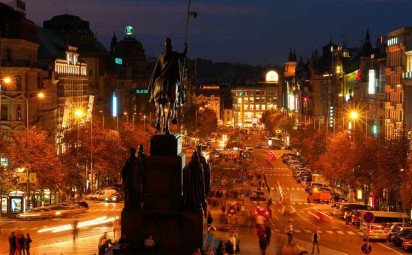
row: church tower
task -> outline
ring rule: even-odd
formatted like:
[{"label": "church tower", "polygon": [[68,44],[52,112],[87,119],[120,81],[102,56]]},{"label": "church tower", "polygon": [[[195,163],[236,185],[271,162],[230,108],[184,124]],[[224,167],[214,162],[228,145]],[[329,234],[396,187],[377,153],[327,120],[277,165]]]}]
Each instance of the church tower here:
[{"label": "church tower", "polygon": [[292,52],[292,47],[290,48],[288,60],[285,64],[285,69],[284,76],[287,77],[294,77],[295,75],[297,64],[297,58],[295,49],[295,45]]},{"label": "church tower", "polygon": [[115,32],[114,31],[113,36],[111,42],[111,54],[115,55],[117,54],[118,42]]}]

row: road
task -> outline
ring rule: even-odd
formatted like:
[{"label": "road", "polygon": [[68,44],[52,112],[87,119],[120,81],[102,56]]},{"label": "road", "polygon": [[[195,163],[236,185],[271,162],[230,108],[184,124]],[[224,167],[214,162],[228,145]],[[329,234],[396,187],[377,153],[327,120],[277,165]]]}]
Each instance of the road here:
[{"label": "road", "polygon": [[[273,228],[275,232],[282,234],[289,220],[291,220],[295,231],[295,238],[308,242],[311,242],[311,234],[315,228],[319,229],[321,239],[320,244],[325,247],[347,254],[361,254],[360,247],[364,240],[360,236],[360,232],[353,226],[347,225],[341,220],[330,215],[330,206],[323,204],[311,204],[307,202],[307,195],[302,184],[297,183],[293,177],[289,168],[281,160],[282,151],[272,151],[277,155],[277,159],[269,159],[269,150],[255,150],[255,158],[257,165],[257,171],[262,171],[266,177],[269,186],[271,190],[271,195],[273,202],[272,208],[273,212]],[[390,245],[382,242],[373,242],[373,254],[385,255],[394,254],[408,254],[400,249],[394,248]],[[292,205],[296,210],[296,214],[284,216],[281,211],[281,197],[289,195],[293,198]]]},{"label": "road", "polygon": [[[56,218],[49,220],[23,221],[24,220],[0,220],[0,255],[8,255],[8,244],[6,240],[12,231],[19,232],[30,233],[33,240],[31,254],[52,255],[86,255],[97,254],[97,245],[99,238],[103,232],[107,231],[109,238],[113,238],[113,223],[110,219],[114,217],[119,216],[123,207],[123,203],[111,203],[88,201],[89,205],[88,212],[69,218]],[[71,230],[66,230],[61,232],[55,233],[51,231],[39,232],[48,228],[71,224],[74,220],[78,220],[79,224],[83,222],[89,222],[98,219],[102,219],[107,217],[108,222],[86,227],[79,228],[78,238],[73,242]]]}]

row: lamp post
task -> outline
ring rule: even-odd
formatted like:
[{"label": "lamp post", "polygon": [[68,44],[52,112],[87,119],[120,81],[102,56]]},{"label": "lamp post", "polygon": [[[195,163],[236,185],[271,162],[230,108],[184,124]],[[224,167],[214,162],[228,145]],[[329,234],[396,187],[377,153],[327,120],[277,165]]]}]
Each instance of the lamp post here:
[{"label": "lamp post", "polygon": [[126,111],[123,113],[126,118],[128,124],[129,120],[129,116],[127,111]]},{"label": "lamp post", "polygon": [[144,124],[144,130],[146,130],[146,120],[147,116],[144,114],[143,118]]}]

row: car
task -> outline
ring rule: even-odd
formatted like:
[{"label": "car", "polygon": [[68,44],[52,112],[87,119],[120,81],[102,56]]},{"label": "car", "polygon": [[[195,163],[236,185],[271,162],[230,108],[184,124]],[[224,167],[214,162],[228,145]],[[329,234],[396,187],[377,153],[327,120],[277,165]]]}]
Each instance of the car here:
[{"label": "car", "polygon": [[317,189],[325,187],[328,187],[328,185],[323,183],[311,182],[310,182],[305,189],[305,191],[309,192],[313,191],[311,190],[317,191]]},{"label": "car", "polygon": [[386,237],[386,232],[385,227],[379,224],[370,224],[369,228],[364,230],[364,234],[363,236],[364,240],[368,240],[366,239],[373,240],[386,240],[387,236]]},{"label": "car", "polygon": [[405,229],[400,231],[394,236],[393,241],[394,245],[399,247],[402,246],[403,241],[408,234],[412,233],[412,229]]},{"label": "car", "polygon": [[330,203],[332,200],[332,198],[330,190],[323,189],[319,189],[318,191],[313,190],[315,191],[309,192],[309,194],[307,200],[310,203]]},{"label": "car", "polygon": [[402,246],[403,248],[408,251],[412,251],[412,233],[410,233],[403,239]]},{"label": "car", "polygon": [[410,223],[402,222],[394,222],[389,224],[388,224],[386,228],[387,230],[387,239],[388,241],[392,241],[392,240],[395,235],[401,228],[406,227],[412,227],[412,225]]},{"label": "car", "polygon": [[64,203],[56,205],[47,206],[34,208],[24,213],[17,214],[17,218],[25,220],[48,219],[60,217],[68,217],[74,215],[80,214],[86,212],[89,208],[87,203],[83,201],[79,201],[81,202],[76,202]]},{"label": "car", "polygon": [[257,206],[255,210],[252,213],[253,216],[258,217],[256,216],[260,215],[266,218],[267,219],[271,217],[271,211],[265,208],[263,208],[259,206]]},{"label": "car", "polygon": [[263,191],[255,190],[253,191],[251,191],[250,195],[250,199],[254,201],[266,201],[265,193]]},{"label": "car", "polygon": [[397,226],[399,227],[395,227],[388,231],[387,232],[387,240],[391,242],[394,242],[394,240],[397,234],[404,230],[411,230],[412,228],[411,226]]},{"label": "car", "polygon": [[373,211],[373,208],[367,205],[359,203],[352,203],[342,202],[344,203],[340,203],[339,206],[333,209],[333,213],[332,214],[340,218],[345,219],[345,211],[346,213],[350,213],[354,210],[362,210]]},{"label": "car", "polygon": [[98,191],[93,194],[89,195],[84,198],[88,199],[101,201],[110,202],[117,202],[121,199],[120,192],[113,188],[106,188]]}]

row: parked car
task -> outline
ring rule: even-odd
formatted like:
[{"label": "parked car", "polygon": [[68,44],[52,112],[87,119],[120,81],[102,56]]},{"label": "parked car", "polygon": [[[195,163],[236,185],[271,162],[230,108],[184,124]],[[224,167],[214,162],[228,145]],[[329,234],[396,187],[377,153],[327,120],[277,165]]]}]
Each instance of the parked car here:
[{"label": "parked car", "polygon": [[402,228],[407,227],[412,227],[412,225],[410,223],[402,222],[394,222],[389,224],[386,229],[387,229],[387,240],[391,242],[397,232],[401,230]]},{"label": "parked car", "polygon": [[403,242],[403,241],[408,234],[412,233],[412,229],[405,229],[400,231],[394,236],[393,241],[394,245],[399,247],[402,246]]},{"label": "parked car", "polygon": [[342,202],[344,203],[340,203],[339,206],[334,208],[332,214],[340,218],[345,219],[345,212],[350,213],[354,210],[362,210],[373,211],[373,208],[367,205],[359,203],[352,203]]},{"label": "parked car", "polygon": [[410,233],[403,239],[402,246],[402,247],[408,251],[412,251],[412,233]]},{"label": "parked car", "polygon": [[255,191],[251,191],[250,195],[250,199],[256,201],[266,201],[265,193],[263,191],[253,190]]},{"label": "parked car", "polygon": [[404,230],[412,230],[412,228],[411,226],[407,226],[401,227],[403,226],[397,226],[399,227],[394,227],[394,228],[388,231],[387,232],[387,240],[391,242],[394,242],[394,240],[397,234]]},{"label": "parked car", "polygon": [[364,236],[363,234],[364,240],[367,240],[368,238],[371,240],[386,240],[387,236],[386,235],[385,227],[379,224],[370,224],[369,228],[364,230]]}]

